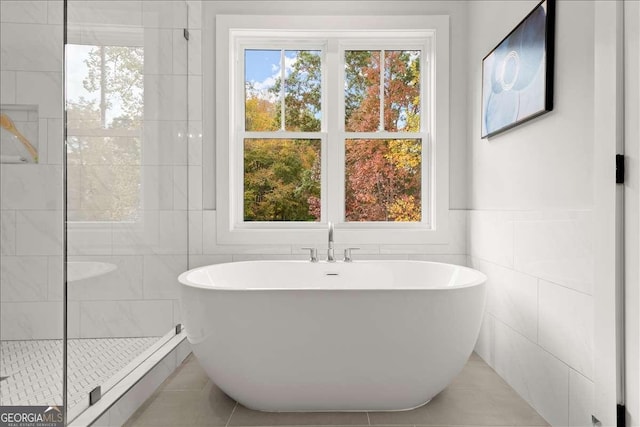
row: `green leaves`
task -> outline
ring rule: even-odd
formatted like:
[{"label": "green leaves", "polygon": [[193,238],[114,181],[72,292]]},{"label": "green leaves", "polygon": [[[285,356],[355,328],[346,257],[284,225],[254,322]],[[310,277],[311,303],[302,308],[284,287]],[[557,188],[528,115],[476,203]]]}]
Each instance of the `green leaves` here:
[{"label": "green leaves", "polygon": [[244,221],[320,221],[319,211],[313,209],[314,200],[320,198],[320,140],[255,139],[245,139],[244,144]]}]

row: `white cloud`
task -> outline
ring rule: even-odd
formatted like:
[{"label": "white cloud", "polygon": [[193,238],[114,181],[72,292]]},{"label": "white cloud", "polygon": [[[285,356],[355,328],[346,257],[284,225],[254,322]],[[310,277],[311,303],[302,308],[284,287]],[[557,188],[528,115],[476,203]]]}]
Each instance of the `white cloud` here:
[{"label": "white cloud", "polygon": [[[277,101],[280,98],[269,90],[275,85],[277,79],[281,77],[280,64],[272,64],[271,69],[273,74],[261,81],[250,80],[253,90],[250,91],[250,95],[273,102]],[[292,72],[294,64],[295,64],[298,58],[296,57],[289,57],[285,56],[285,74],[288,75]]]}]

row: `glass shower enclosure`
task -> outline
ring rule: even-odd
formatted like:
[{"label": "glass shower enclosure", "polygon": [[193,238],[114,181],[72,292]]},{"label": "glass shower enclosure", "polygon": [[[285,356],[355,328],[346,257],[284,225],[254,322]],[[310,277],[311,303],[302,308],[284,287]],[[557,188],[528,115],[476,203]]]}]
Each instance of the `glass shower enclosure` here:
[{"label": "glass shower enclosure", "polygon": [[187,6],[185,1],[103,1],[68,0],[66,16],[66,124],[67,338],[67,396],[69,419],[90,405],[97,396],[106,392],[172,334],[179,320],[177,275],[187,269],[188,196],[187,145],[188,114],[187,107]]},{"label": "glass shower enclosure", "polygon": [[0,88],[0,402],[2,408],[37,405],[67,414],[68,423],[116,384],[172,336],[180,320],[177,275],[188,268],[188,86],[187,30],[188,10],[186,1],[3,0],[0,4],[1,37]]}]

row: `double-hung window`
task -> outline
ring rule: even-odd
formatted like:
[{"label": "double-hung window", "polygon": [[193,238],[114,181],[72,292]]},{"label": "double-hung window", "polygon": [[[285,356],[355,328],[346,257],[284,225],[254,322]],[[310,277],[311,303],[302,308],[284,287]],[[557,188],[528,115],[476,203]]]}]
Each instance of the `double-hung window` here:
[{"label": "double-hung window", "polygon": [[236,243],[260,242],[299,243],[313,242],[324,236],[327,222],[335,223],[343,243],[436,243],[446,241],[448,208],[448,19],[440,16],[404,17],[384,17],[218,16],[216,26],[217,212],[219,242]]}]

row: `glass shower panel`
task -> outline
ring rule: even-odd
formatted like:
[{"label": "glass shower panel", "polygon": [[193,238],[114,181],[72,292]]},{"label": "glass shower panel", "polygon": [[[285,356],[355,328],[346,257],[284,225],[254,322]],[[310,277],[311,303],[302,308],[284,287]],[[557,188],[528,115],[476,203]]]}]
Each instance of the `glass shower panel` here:
[{"label": "glass shower panel", "polygon": [[61,1],[1,1],[0,7],[0,187],[0,413],[11,413],[14,406],[38,406],[30,410],[42,414],[51,405],[50,413],[61,417],[63,401],[63,181],[62,155],[63,149],[62,97],[63,89],[63,5]]},{"label": "glass shower panel", "polygon": [[185,1],[121,1],[69,0],[67,4],[66,87],[67,238],[68,362],[68,402],[71,419],[89,405],[89,393],[97,387],[105,393],[145,358],[179,324],[177,275],[187,269],[187,42],[184,36],[187,20],[187,6]]}]

